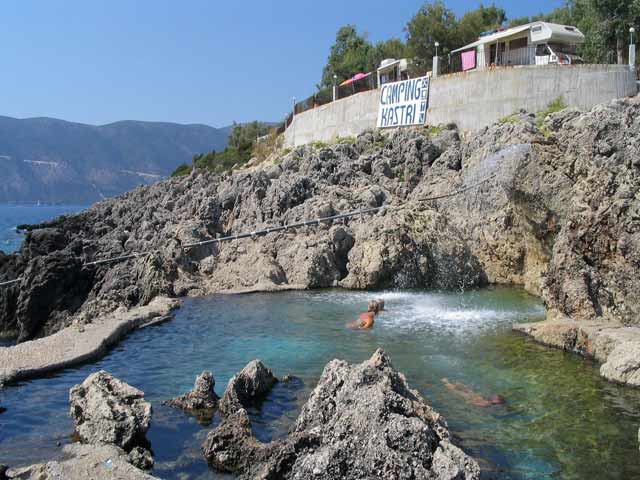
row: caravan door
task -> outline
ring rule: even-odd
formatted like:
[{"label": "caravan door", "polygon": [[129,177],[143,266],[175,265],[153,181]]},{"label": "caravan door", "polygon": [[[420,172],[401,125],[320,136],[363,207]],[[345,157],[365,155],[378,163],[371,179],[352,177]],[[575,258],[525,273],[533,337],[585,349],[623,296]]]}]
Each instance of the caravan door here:
[{"label": "caravan door", "polygon": [[551,63],[556,63],[557,60],[550,49],[546,43],[536,45],[535,58],[535,65],[547,65]]}]

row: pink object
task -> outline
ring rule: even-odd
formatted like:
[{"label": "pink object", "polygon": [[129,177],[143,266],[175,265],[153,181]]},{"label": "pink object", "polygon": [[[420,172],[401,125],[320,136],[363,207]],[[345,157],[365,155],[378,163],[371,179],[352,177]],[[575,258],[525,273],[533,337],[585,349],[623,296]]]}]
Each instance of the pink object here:
[{"label": "pink object", "polygon": [[461,56],[462,62],[462,71],[464,71],[476,68],[476,53],[475,49],[470,51],[462,52]]},{"label": "pink object", "polygon": [[356,81],[366,77],[370,74],[370,72],[368,73],[358,73],[353,76],[353,80]]}]

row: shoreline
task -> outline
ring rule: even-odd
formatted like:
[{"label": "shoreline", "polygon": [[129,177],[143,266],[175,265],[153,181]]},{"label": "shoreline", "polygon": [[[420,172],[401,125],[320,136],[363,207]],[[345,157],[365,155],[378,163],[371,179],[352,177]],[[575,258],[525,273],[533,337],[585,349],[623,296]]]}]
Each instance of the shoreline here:
[{"label": "shoreline", "polygon": [[640,387],[640,327],[626,326],[615,322],[597,321],[576,321],[564,316],[548,314],[547,319],[540,322],[521,323],[512,325],[512,330],[522,334],[543,345],[577,354],[586,358],[591,358],[599,362],[599,372],[600,376],[611,382],[634,388]]},{"label": "shoreline", "polygon": [[21,380],[39,377],[63,369],[99,359],[112,347],[129,333],[134,330],[161,323],[171,318],[171,312],[180,306],[180,300],[166,297],[156,297],[148,305],[134,308],[125,312],[114,312],[99,318],[94,322],[80,327],[76,325],[69,326],[49,336],[7,347],[0,347],[0,387]]},{"label": "shoreline", "polygon": [[[80,327],[73,325],[46,337],[6,347],[0,347],[0,388],[16,381],[41,377],[53,372],[98,360],[132,331],[165,322],[172,318],[172,311],[180,307],[183,298],[200,298],[215,294],[228,295],[243,295],[257,293],[277,293],[287,291],[324,290],[307,288],[301,285],[264,285],[208,292],[176,298],[157,296],[147,306],[135,307],[125,312],[113,312],[98,318],[95,322]],[[613,322],[599,321],[578,321],[548,311],[545,320],[512,324],[511,330],[547,347],[566,351],[599,361],[599,374],[608,381],[635,388],[640,386],[640,327],[627,327]],[[476,290],[504,286],[521,288],[530,295],[541,298],[527,290],[524,285],[510,284],[490,284]],[[337,286],[331,288],[354,290]]]}]

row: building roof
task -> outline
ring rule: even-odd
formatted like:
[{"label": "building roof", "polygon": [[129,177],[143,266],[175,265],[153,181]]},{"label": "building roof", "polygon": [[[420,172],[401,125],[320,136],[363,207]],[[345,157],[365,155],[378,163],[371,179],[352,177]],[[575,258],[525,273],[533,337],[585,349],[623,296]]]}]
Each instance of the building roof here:
[{"label": "building roof", "polygon": [[492,43],[521,33],[529,30],[533,27],[539,25],[545,27],[551,36],[559,40],[572,41],[576,43],[580,43],[584,42],[584,35],[575,27],[570,26],[538,21],[501,31],[481,37],[477,41],[452,51],[453,53],[474,48],[480,45]]},{"label": "building roof", "polygon": [[522,32],[529,30],[533,24],[524,25],[512,28],[479,38],[477,41],[460,48],[452,51],[452,53],[458,52],[464,50],[471,49],[483,44],[491,43],[498,40],[509,37]]}]

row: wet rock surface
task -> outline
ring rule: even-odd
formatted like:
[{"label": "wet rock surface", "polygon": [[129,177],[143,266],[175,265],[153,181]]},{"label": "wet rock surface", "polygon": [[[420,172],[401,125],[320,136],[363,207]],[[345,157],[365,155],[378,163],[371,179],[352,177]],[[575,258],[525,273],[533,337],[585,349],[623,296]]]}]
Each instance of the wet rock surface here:
[{"label": "wet rock surface", "polygon": [[[416,287],[453,289],[480,286],[488,282],[518,284],[544,299],[549,309],[576,320],[610,321],[628,325],[640,323],[640,224],[640,162],[640,103],[627,98],[583,112],[568,109],[539,120],[523,112],[509,121],[463,135],[450,127],[439,129],[404,129],[393,133],[365,132],[352,144],[338,144],[320,148],[304,146],[282,154],[275,163],[219,176],[194,170],[191,175],[160,182],[99,203],[81,214],[68,216],[33,228],[18,254],[0,256],[0,280],[23,276],[22,283],[0,290],[0,333],[16,334],[22,340],[47,335],[71,323],[87,323],[106,312],[148,303],[155,295],[177,296],[226,291],[247,291],[340,286],[352,288]],[[182,245],[218,236],[232,235],[383,204],[398,209],[239,241],[181,249]],[[82,267],[88,261],[156,249],[154,254],[116,264]],[[485,183],[455,196],[427,202],[420,199],[444,195],[490,178]]]},{"label": "wet rock surface", "polygon": [[192,390],[173,399],[163,402],[167,405],[196,415],[201,423],[208,424],[212,421],[213,416],[218,405],[219,399],[214,390],[215,384],[215,380],[212,373],[208,371],[203,371],[196,379]]},{"label": "wet rock surface", "polygon": [[115,378],[105,371],[100,371],[89,376],[82,384],[72,387],[69,394],[70,408],[70,414],[74,422],[76,431],[82,442],[96,445],[113,444],[129,452],[135,447],[148,445],[145,435],[150,425],[152,409],[150,403],[144,400],[143,392]]},{"label": "wet rock surface", "polygon": [[64,458],[61,460],[28,466],[23,468],[9,469],[7,473],[9,479],[30,480],[85,480],[89,479],[112,480],[152,480],[157,479],[129,463],[129,458],[123,450],[113,445],[91,445],[73,444],[65,446],[63,450]]},{"label": "wet rock surface", "polygon": [[214,430],[210,432],[203,446],[203,452],[209,463],[217,469],[237,473],[241,478],[328,479],[351,479],[374,478],[405,479],[479,479],[479,468],[476,462],[451,443],[446,421],[426,403],[419,393],[409,387],[403,375],[396,371],[385,353],[378,349],[370,359],[357,366],[336,359],[328,364],[287,438],[266,444],[260,442],[253,437],[249,418],[245,409],[241,408],[231,414]]},{"label": "wet rock surface", "polygon": [[266,396],[278,380],[268,368],[259,360],[253,360],[246,365],[242,370],[230,379],[222,398],[219,403],[219,411],[224,415],[230,415],[257,402]]}]

